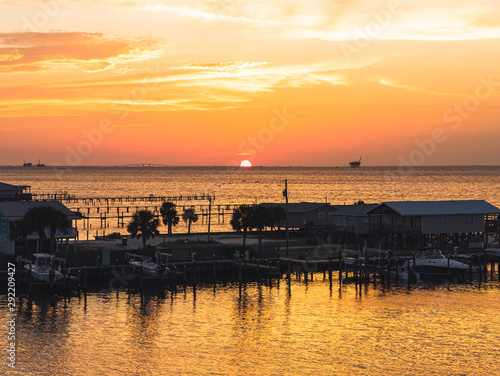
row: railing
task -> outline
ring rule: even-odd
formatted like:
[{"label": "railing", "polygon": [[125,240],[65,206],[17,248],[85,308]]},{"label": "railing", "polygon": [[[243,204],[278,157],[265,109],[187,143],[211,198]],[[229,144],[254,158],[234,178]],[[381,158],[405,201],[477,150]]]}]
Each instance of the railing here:
[{"label": "railing", "polygon": [[417,234],[421,234],[422,230],[422,226],[418,226],[415,228],[409,228],[402,225],[392,225],[375,223],[371,223],[370,226],[370,232],[378,232],[376,231],[402,234],[406,234],[410,235]]}]

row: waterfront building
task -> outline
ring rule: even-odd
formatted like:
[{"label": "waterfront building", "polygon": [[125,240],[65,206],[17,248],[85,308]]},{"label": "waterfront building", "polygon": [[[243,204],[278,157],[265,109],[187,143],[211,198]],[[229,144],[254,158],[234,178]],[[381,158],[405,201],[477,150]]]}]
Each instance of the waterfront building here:
[{"label": "waterfront building", "polygon": [[482,247],[488,240],[488,235],[498,234],[499,228],[498,220],[500,213],[500,209],[483,200],[458,200],[454,201],[417,201],[395,202],[383,202],[368,211],[370,235],[372,241],[376,242],[378,240],[387,247],[392,248],[400,247],[408,241],[416,241],[432,243],[439,246],[447,244],[466,244],[470,247]]},{"label": "waterfront building", "polygon": [[[289,229],[303,229],[314,226],[330,226],[331,224],[333,213],[338,210],[335,206],[325,203],[302,202],[300,203],[288,203],[289,223]],[[281,203],[263,203],[259,205],[268,206],[274,205],[281,207],[285,210],[285,204]],[[281,226],[286,226],[283,222]]]},{"label": "waterfront building", "polygon": [[[71,227],[67,233],[56,232],[56,240],[59,242],[66,242],[67,249],[69,246],[69,241],[72,241],[74,249],[76,249],[76,242],[78,235],[77,221],[82,218],[69,209],[63,204],[57,201],[0,201],[0,252],[7,254],[14,254],[22,252],[35,252],[38,250],[42,250],[43,246],[39,241],[39,237],[37,233],[30,234],[27,238],[27,245],[20,241],[11,241],[9,238],[9,229],[13,222],[21,218],[27,213],[29,209],[39,206],[49,206],[65,214],[71,222]],[[46,228],[46,237],[50,238],[49,230]]]},{"label": "waterfront building", "polygon": [[0,201],[14,201],[27,200],[27,201],[31,200],[30,186],[26,185],[13,185],[5,183],[0,183]]}]

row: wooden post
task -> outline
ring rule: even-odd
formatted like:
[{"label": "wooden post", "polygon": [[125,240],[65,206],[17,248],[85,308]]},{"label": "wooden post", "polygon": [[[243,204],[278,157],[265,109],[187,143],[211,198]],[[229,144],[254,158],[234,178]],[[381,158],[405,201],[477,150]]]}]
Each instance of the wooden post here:
[{"label": "wooden post", "polygon": [[[398,286],[399,278],[399,270],[398,265],[396,260],[395,262],[395,280],[396,286]],[[409,272],[408,275],[409,277]]]},{"label": "wooden post", "polygon": [[241,284],[242,281],[242,272],[241,261],[242,261],[240,257],[238,260],[238,279]]},{"label": "wooden post", "polygon": [[356,252],[355,261],[355,284],[357,285],[359,281],[358,282],[359,276],[359,256]]},{"label": "wooden post", "polygon": [[287,277],[290,282],[291,276],[291,267],[292,261],[291,263],[291,258],[289,258],[288,261],[287,276]]},{"label": "wooden post", "polygon": [[451,258],[447,257],[447,279],[449,279],[450,273],[450,259]]},{"label": "wooden post", "polygon": [[193,267],[193,284],[196,285],[196,275],[197,273],[196,260],[193,260],[192,269]]},{"label": "wooden post", "polygon": [[411,287],[410,269],[411,263],[410,264],[411,259],[409,258],[408,258],[407,263],[407,271],[408,277],[407,275],[408,282],[407,280],[408,285],[408,289],[412,288]]},{"label": "wooden post", "polygon": [[472,285],[473,276],[472,269],[472,262],[470,258],[468,262],[469,266],[469,280]]},{"label": "wooden post", "polygon": [[173,280],[174,286],[176,289],[177,285],[177,266],[174,266],[174,267],[170,269],[173,270],[174,275],[173,276]]},{"label": "wooden post", "polygon": [[384,283],[385,281],[385,267],[386,263],[385,254],[382,254],[381,262],[380,271],[379,270],[381,282]]},{"label": "wooden post", "polygon": [[100,256],[97,256],[96,262],[97,264],[97,268],[96,283],[100,283],[98,282],[100,279]]},{"label": "wooden post", "polygon": [[329,255],[329,280],[331,283],[332,279],[333,262],[333,260],[332,255]]},{"label": "wooden post", "polygon": [[141,262],[140,273],[140,287],[142,290],[143,286],[143,262]]},{"label": "wooden post", "polygon": [[256,263],[257,277],[258,282],[260,282],[260,277],[259,268],[260,270],[259,263],[259,259],[255,259]]},{"label": "wooden post", "polygon": [[213,277],[216,277],[216,265],[215,254],[213,254],[212,257],[213,274]]},{"label": "wooden post", "polygon": [[27,270],[28,278],[28,292],[31,293],[32,287],[32,277],[31,270],[31,266],[30,264],[30,269]]},{"label": "wooden post", "polygon": [[83,268],[83,287],[86,292],[87,286],[87,270],[85,265]]}]

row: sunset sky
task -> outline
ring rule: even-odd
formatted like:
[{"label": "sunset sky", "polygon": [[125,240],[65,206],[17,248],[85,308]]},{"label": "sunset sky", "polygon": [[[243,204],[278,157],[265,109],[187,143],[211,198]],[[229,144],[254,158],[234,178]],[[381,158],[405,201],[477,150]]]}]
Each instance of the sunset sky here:
[{"label": "sunset sky", "polygon": [[202,0],[60,0],[36,1],[0,0],[0,165],[21,165],[23,160],[58,165],[109,165],[133,163],[158,163],[170,165],[229,165],[248,158],[254,165],[344,166],[362,156],[364,165],[462,165],[489,164],[500,165],[500,14],[497,0],[387,1],[363,0],[222,0],[218,1]]}]

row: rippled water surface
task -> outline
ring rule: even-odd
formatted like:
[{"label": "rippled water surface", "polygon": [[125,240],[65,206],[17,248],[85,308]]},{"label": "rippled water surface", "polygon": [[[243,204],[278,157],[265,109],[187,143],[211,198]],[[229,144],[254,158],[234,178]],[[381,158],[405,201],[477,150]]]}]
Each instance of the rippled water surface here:
[{"label": "rippled water surface", "polygon": [[[289,287],[285,280],[278,286],[250,284],[240,287],[236,285],[212,285],[175,293],[158,291],[98,293],[69,297],[47,295],[29,299],[25,297],[18,303],[17,340],[17,370],[8,374],[23,375],[324,375],[495,375],[500,373],[500,315],[500,286],[496,281],[480,285],[422,286],[409,290],[405,287],[375,288],[371,285],[362,288],[361,293],[352,285],[339,286],[335,279],[331,285],[319,275],[320,280],[308,283],[293,281]],[[0,310],[6,312],[5,299],[1,299]]]},{"label": "rippled water surface", "polygon": [[[146,291],[142,294],[125,290],[109,294],[97,292],[72,297],[38,294],[18,300],[16,329],[17,349],[17,367],[14,373],[7,368],[4,354],[1,374],[21,375],[349,375],[500,375],[500,286],[497,281],[485,284],[422,286],[408,290],[404,287],[384,289],[370,285],[359,293],[352,284],[340,287],[335,280],[331,285],[319,275],[314,282],[282,282],[278,288],[254,284],[188,287],[186,292]],[[216,204],[237,204],[270,201],[282,202],[283,179],[289,179],[290,201],[327,201],[333,204],[350,203],[359,199],[371,202],[400,200],[484,199],[500,207],[500,167],[419,168],[403,173],[396,168],[256,168],[232,171],[222,168],[171,168],[149,169],[91,168],[82,167],[63,170],[2,167],[0,171],[0,182],[31,185],[33,192],[66,191],[76,196],[181,195],[216,193]],[[5,319],[0,328],[1,348],[7,351],[6,298],[0,299],[0,311]],[[205,225],[198,223],[194,231],[203,231]],[[214,224],[214,230],[227,229],[222,225]]]}]

